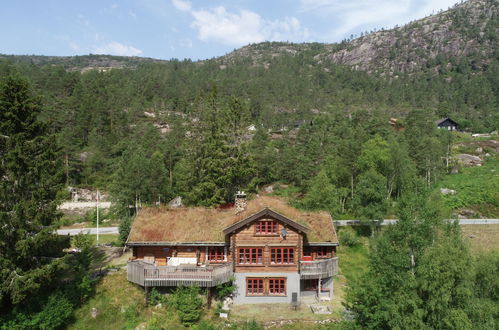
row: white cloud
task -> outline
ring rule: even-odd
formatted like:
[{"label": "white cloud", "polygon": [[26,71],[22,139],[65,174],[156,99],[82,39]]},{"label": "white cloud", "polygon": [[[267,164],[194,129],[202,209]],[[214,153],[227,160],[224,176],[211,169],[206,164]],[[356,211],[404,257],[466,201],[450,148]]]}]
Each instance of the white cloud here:
[{"label": "white cloud", "polygon": [[257,14],[247,10],[243,10],[238,14],[230,13],[223,7],[217,7],[210,10],[193,11],[192,14],[194,21],[191,26],[197,30],[199,39],[205,41],[213,40],[224,44],[235,45],[239,46],[253,42],[258,42],[266,40],[263,31],[263,27],[264,23],[262,18]]},{"label": "white cloud", "polygon": [[198,32],[198,39],[205,41],[213,41],[232,46],[240,46],[255,42],[270,41],[284,41],[288,40],[297,41],[303,41],[308,38],[309,34],[308,30],[302,26],[299,20],[294,17],[289,17],[272,21],[264,19],[258,14],[249,10],[241,10],[238,12],[229,12],[222,6],[200,10],[193,10],[190,2],[186,2],[179,0],[172,1],[177,10],[188,11],[194,19],[191,25]]},{"label": "white cloud", "polygon": [[375,1],[367,0],[353,0],[349,1],[339,0],[301,0],[301,12],[312,12],[318,16],[329,17],[334,22],[335,29],[329,33],[329,37],[335,40],[346,36],[352,33],[358,33],[360,29],[383,28],[381,27],[390,28],[396,25],[401,25],[407,23],[412,20],[418,19],[436,12],[441,9],[446,9],[458,1],[456,0],[379,0]]},{"label": "white cloud", "polygon": [[192,5],[190,1],[176,0],[172,0],[172,4],[173,4],[175,8],[181,11],[190,11],[192,7]]},{"label": "white cloud", "polygon": [[106,54],[124,56],[138,56],[142,54],[142,50],[136,48],[132,46],[127,46],[115,41],[113,41],[105,45],[99,47],[95,47],[93,51],[96,54]]}]

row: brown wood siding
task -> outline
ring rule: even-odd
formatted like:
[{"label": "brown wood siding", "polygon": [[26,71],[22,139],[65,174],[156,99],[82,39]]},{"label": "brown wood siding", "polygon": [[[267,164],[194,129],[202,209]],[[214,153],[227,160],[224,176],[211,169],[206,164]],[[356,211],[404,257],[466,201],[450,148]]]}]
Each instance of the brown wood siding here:
[{"label": "brown wood siding", "polygon": [[[286,228],[287,235],[285,240],[278,235],[260,235],[255,233],[255,222],[265,220],[275,220],[262,218],[247,225],[240,229],[235,233],[231,235],[231,242],[233,245],[233,253],[232,258],[235,262],[235,272],[294,272],[298,271],[299,263],[301,259],[301,250],[302,235],[294,229],[287,226],[283,223],[278,221],[278,232],[280,235],[282,227]],[[262,265],[238,265],[239,248],[263,248],[263,261]],[[281,247],[294,248],[294,265],[277,265],[271,264],[271,248],[277,248]]]}]

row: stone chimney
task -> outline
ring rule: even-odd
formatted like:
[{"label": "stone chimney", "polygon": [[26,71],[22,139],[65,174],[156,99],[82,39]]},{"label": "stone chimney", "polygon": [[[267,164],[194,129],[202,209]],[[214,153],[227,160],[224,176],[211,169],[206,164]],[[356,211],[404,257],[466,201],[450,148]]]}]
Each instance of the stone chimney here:
[{"label": "stone chimney", "polygon": [[246,195],[244,191],[237,191],[237,192],[235,195],[235,202],[236,214],[243,212],[246,208],[247,204]]}]

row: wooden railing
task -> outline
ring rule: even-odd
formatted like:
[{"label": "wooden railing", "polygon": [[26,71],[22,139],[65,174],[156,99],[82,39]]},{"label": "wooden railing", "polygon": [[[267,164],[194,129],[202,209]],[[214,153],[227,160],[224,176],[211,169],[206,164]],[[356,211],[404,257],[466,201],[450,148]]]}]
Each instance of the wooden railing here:
[{"label": "wooden railing", "polygon": [[231,264],[228,263],[219,265],[203,266],[157,266],[138,260],[128,261],[127,268],[127,276],[128,280],[142,286],[182,286],[197,285],[201,287],[212,287],[229,281],[233,273]]},{"label": "wooden railing", "polygon": [[323,278],[333,276],[338,273],[338,260],[336,256],[335,258],[331,258],[327,259],[311,261],[300,261],[300,277],[303,279],[312,279]]}]

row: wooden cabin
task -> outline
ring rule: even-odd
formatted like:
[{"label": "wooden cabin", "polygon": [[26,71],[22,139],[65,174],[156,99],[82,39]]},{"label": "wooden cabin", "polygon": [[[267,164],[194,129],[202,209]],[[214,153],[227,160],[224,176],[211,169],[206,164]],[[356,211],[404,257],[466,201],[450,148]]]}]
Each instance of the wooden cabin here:
[{"label": "wooden cabin", "polygon": [[197,285],[204,287],[212,287],[234,279],[238,290],[234,295],[234,303],[291,302],[292,293],[299,297],[314,296],[324,299],[331,299],[333,292],[333,277],[337,272],[336,248],[338,241],[331,217],[327,212],[304,212],[291,207],[282,198],[264,196],[248,201],[241,194],[236,196],[235,206],[230,208],[181,208],[177,209],[151,208],[142,210],[134,221],[127,245],[133,249],[133,257],[128,263],[128,280],[146,288],[157,286]]},{"label": "wooden cabin", "polygon": [[437,127],[440,129],[445,129],[451,131],[457,131],[459,126],[458,127],[458,123],[453,120],[452,119],[447,117],[448,118],[443,118],[437,121],[436,122]]}]

